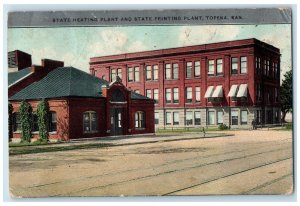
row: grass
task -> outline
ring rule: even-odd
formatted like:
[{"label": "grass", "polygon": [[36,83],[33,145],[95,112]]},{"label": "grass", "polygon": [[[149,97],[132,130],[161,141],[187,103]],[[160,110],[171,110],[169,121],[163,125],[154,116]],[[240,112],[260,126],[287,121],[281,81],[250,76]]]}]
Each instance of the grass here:
[{"label": "grass", "polygon": [[50,142],[52,143],[46,142],[36,141],[34,142],[18,142],[20,143],[13,142],[9,142],[9,147],[19,147],[30,146],[34,146],[45,145],[58,144],[62,142]]},{"label": "grass", "polygon": [[84,144],[78,145],[80,144],[69,145],[61,146],[57,146],[51,147],[53,146],[45,147],[34,147],[38,145],[32,145],[14,146],[10,146],[9,151],[9,155],[31,154],[36,153],[43,153],[52,152],[65,151],[82,149],[101,148],[108,147],[112,146],[112,144],[106,143],[94,143],[90,144]]},{"label": "grass", "polygon": [[[169,133],[177,133],[194,132],[203,132],[203,128],[177,128],[179,129],[176,128],[172,129],[158,129],[156,132],[156,134]],[[223,131],[221,130],[216,127],[211,127],[213,128],[205,128],[204,130],[205,132],[212,131]]]}]

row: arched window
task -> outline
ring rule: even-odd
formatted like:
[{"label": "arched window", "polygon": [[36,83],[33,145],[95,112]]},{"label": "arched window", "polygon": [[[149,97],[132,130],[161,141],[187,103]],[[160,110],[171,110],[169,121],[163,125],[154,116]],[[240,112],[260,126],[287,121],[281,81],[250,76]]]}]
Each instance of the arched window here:
[{"label": "arched window", "polygon": [[97,119],[97,113],[93,111],[88,111],[83,113],[83,131],[86,133],[93,132],[97,132],[97,124],[98,126]]},{"label": "arched window", "polygon": [[13,113],[13,129],[14,133],[16,131],[20,131],[21,129],[21,125],[20,116],[18,112],[14,112],[16,113]]},{"label": "arched window", "polygon": [[138,128],[145,128],[145,112],[141,111],[137,111],[135,114],[135,127]]},{"label": "arched window", "polygon": [[48,126],[48,130],[49,132],[53,132],[57,131],[57,125],[56,112],[54,112],[50,111],[48,114],[48,121],[49,125]]}]

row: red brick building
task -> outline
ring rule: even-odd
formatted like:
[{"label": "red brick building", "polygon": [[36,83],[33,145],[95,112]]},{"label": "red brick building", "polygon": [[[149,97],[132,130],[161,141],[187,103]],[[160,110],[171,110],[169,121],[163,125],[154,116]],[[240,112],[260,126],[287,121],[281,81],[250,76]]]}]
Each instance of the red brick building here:
[{"label": "red brick building", "polygon": [[228,125],[232,128],[239,127],[250,127],[254,119],[257,124],[271,124],[280,122],[279,88],[280,84],[280,50],[273,46],[256,39],[241,40],[158,50],[90,58],[90,73],[98,77],[113,82],[117,76],[121,77],[125,86],[156,101],[155,108],[155,123],[157,127],[207,126],[216,126],[222,123]]},{"label": "red brick building", "polygon": [[[50,109],[48,116],[48,120],[49,140],[55,140],[59,139],[64,140],[83,138],[100,137],[109,136],[154,133],[154,101],[144,96],[135,93],[129,90],[124,86],[119,78],[110,84],[106,81],[95,77],[72,67],[57,67],[48,72],[40,79],[31,79],[32,81],[28,86],[24,87],[12,95],[9,95],[9,101],[13,107],[13,121],[12,125],[13,135],[13,140],[20,140],[21,136],[21,125],[19,113],[18,113],[21,101],[25,100],[30,104],[33,110],[32,117],[32,139],[38,139],[38,127],[36,111],[38,103],[44,99],[48,101]],[[16,72],[9,75],[9,81],[18,80],[14,75],[18,77],[23,76]]]}]

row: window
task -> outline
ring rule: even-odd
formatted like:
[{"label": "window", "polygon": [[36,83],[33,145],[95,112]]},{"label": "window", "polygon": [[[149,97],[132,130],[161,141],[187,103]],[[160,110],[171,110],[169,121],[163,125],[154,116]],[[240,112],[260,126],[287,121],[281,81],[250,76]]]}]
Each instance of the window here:
[{"label": "window", "polygon": [[172,89],[168,88],[166,90],[166,103],[171,103],[171,90]]},{"label": "window", "polygon": [[256,72],[257,74],[261,74],[261,58],[260,57],[256,57]]},{"label": "window", "polygon": [[189,111],[187,112],[186,113],[186,125],[193,125],[193,112]]},{"label": "window", "polygon": [[38,122],[38,115],[35,113],[33,113],[32,116],[32,132],[34,132],[39,131]]},{"label": "window", "polygon": [[275,96],[275,102],[278,102],[278,89],[276,87],[274,92]]},{"label": "window", "polygon": [[278,73],[278,66],[276,62],[274,65],[274,77],[276,80]]},{"label": "window", "polygon": [[128,68],[128,82],[132,82],[133,80],[133,68]]},{"label": "window", "polygon": [[241,113],[241,122],[242,126],[243,124],[247,124],[247,118],[248,112],[246,110],[242,110]]},{"label": "window", "polygon": [[179,125],[179,112],[173,112],[173,125]]},{"label": "window", "polygon": [[146,95],[148,98],[152,98],[152,93],[151,89],[147,89],[146,91]]},{"label": "window", "polygon": [[270,72],[270,62],[271,61],[267,60],[267,64],[266,75],[269,76]]},{"label": "window", "polygon": [[256,99],[257,101],[261,101],[262,99],[262,94],[261,96],[262,92],[261,94],[262,88],[261,83],[257,84],[256,85]]},{"label": "window", "polygon": [[117,77],[118,75],[121,80],[122,78],[122,70],[123,69],[119,68],[117,70]]},{"label": "window", "polygon": [[159,124],[159,113],[157,112],[155,112],[155,124]]},{"label": "window", "polygon": [[140,91],[138,90],[133,91],[138,94],[140,94]]},{"label": "window", "polygon": [[171,112],[166,112],[166,125],[171,125]]},{"label": "window", "polygon": [[57,123],[56,116],[56,112],[49,112],[48,116],[49,114],[48,120],[49,124],[48,129],[49,132],[53,132],[57,131]]},{"label": "window", "polygon": [[218,111],[217,114],[217,124],[223,124],[223,112],[222,111]]},{"label": "window", "polygon": [[192,87],[186,87],[186,103],[191,103],[192,101]]},{"label": "window", "polygon": [[215,125],[215,112],[213,111],[208,111],[208,124],[211,125]]},{"label": "window", "polygon": [[231,125],[238,125],[238,111],[231,111]]},{"label": "window", "polygon": [[173,64],[173,79],[178,79],[178,64]]},{"label": "window", "polygon": [[158,80],[158,65],[153,65],[153,80]]},{"label": "window", "polygon": [[117,72],[117,70],[115,69],[111,69],[111,82],[116,80]]},{"label": "window", "polygon": [[21,130],[21,126],[20,115],[17,111],[16,113],[13,113],[13,131],[20,131]]},{"label": "window", "polygon": [[186,62],[186,78],[188,79],[192,78],[192,62]]},{"label": "window", "polygon": [[135,127],[138,128],[145,128],[145,113],[142,111],[137,111],[135,114]]},{"label": "window", "polygon": [[159,90],[157,89],[152,90],[154,91],[153,99],[155,100],[155,103],[158,103],[159,97]]},{"label": "window", "polygon": [[262,111],[261,110],[257,110],[256,113],[256,122],[257,124],[261,124],[262,116],[261,115]]},{"label": "window", "polygon": [[241,69],[240,73],[242,74],[246,74],[247,72],[247,57],[241,57]]},{"label": "window", "polygon": [[171,64],[166,64],[165,67],[165,79],[171,79]]},{"label": "window", "polygon": [[201,93],[200,87],[195,87],[195,94],[196,102],[200,102],[201,100],[201,95],[200,91]]},{"label": "window", "polygon": [[177,88],[173,88],[173,103],[178,103],[179,101],[179,89]]},{"label": "window", "polygon": [[200,67],[200,61],[195,61],[194,66],[195,66],[194,71],[195,78],[196,77],[200,77],[201,68]]},{"label": "window", "polygon": [[140,77],[139,68],[140,67],[135,67],[134,70],[134,77],[135,79],[133,80],[138,82]]},{"label": "window", "polygon": [[209,60],[208,63],[208,76],[214,76],[214,67],[215,61],[213,60]]},{"label": "window", "polygon": [[194,124],[197,125],[201,125],[201,113],[198,111],[197,110],[194,114]]},{"label": "window", "polygon": [[264,66],[263,71],[263,75],[266,75],[267,65],[267,60],[264,60]]},{"label": "window", "polygon": [[221,59],[217,59],[217,75],[222,75],[223,73],[223,60]]},{"label": "window", "polygon": [[97,130],[97,113],[92,111],[91,112],[87,112],[83,113],[83,131],[86,132],[96,132]]},{"label": "window", "polygon": [[231,74],[238,74],[238,58],[231,58]]},{"label": "window", "polygon": [[152,70],[151,66],[146,66],[146,80],[151,80],[152,78]]}]

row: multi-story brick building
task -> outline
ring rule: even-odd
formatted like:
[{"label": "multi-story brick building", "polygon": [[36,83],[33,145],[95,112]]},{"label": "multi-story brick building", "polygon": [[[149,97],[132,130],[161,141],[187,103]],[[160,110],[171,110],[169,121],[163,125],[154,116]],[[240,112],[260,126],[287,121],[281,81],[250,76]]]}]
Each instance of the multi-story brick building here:
[{"label": "multi-story brick building", "polygon": [[256,39],[246,39],[241,40],[191,46],[115,55],[90,58],[90,73],[111,82],[119,76],[126,87],[156,100],[155,109],[155,123],[157,127],[210,126],[216,126],[222,123],[228,125],[232,128],[239,127],[249,128],[254,120],[260,125],[278,123],[280,119],[279,89],[280,85],[280,49]]}]

